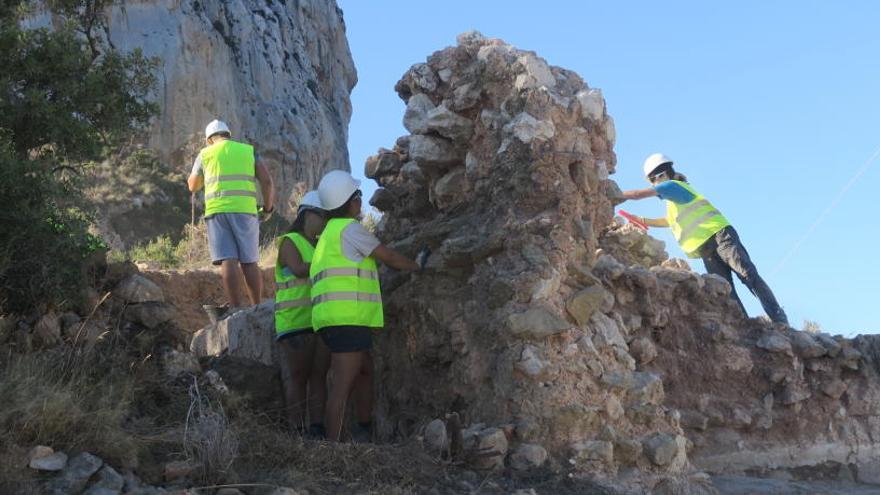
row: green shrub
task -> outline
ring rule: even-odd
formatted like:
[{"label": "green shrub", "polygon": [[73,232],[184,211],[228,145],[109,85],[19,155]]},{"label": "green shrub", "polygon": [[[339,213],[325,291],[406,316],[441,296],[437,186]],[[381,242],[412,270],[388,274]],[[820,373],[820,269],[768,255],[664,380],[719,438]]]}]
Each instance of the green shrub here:
[{"label": "green shrub", "polygon": [[196,268],[210,265],[210,255],[208,249],[206,226],[203,221],[195,225],[186,225],[180,241],[176,244],[169,235],[161,236],[145,244],[138,245],[127,251],[112,251],[111,261],[121,261],[125,260],[140,261],[150,261],[158,263],[161,268]]},{"label": "green shrub", "polygon": [[54,15],[53,29],[27,29],[21,23],[34,1],[0,1],[0,111],[0,226],[0,313],[25,312],[43,305],[60,306],[73,301],[86,283],[87,266],[92,258],[103,253],[104,244],[88,232],[92,212],[81,192],[83,171],[120,148],[157,113],[157,105],[146,100],[155,84],[156,61],[143,57],[141,53],[121,54],[102,42],[104,1],[54,0],[45,3]]},{"label": "green shrub", "polygon": [[88,213],[70,200],[78,195],[74,181],[60,177],[53,171],[28,161],[18,159],[10,153],[8,141],[0,144],[0,202],[8,206],[0,209],[0,277],[4,282],[0,288],[0,314],[7,312],[24,312],[42,302],[59,305],[69,302],[73,302],[87,281],[86,270],[88,259],[92,253],[100,253],[106,246],[88,232]]},{"label": "green shrub", "polygon": [[164,268],[174,268],[178,266],[177,247],[173,242],[169,236],[162,236],[144,245],[135,246],[128,254],[129,258],[136,261],[153,261],[157,262]]}]

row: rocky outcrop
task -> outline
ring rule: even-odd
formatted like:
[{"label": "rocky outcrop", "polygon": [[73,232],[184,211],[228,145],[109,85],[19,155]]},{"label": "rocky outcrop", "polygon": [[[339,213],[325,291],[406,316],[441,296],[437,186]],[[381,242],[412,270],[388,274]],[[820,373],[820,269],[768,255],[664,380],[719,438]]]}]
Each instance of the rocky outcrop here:
[{"label": "rocky outcrop", "polygon": [[[747,319],[729,297],[731,287],[720,277],[692,272],[684,260],[669,260],[661,242],[613,218],[621,191],[609,177],[615,171],[614,128],[599,90],[590,87],[575,73],[549,65],[536,55],[475,33],[460,35],[457,46],[438,51],[406,72],[395,88],[407,105],[403,123],[411,133],[367,161],[365,173],[381,186],[371,202],[385,213],[379,229],[384,242],[412,255],[425,244],[434,250],[425,271],[411,275],[383,273],[387,326],[375,341],[378,429],[385,438],[410,435],[420,426],[411,418],[461,417],[474,438],[504,436],[505,465],[528,470],[531,454],[545,450],[552,462],[595,475],[640,472],[639,482],[673,494],[678,478],[657,479],[701,469],[714,473],[759,473],[782,469],[793,478],[806,466],[819,466],[836,476],[870,482],[880,459],[876,442],[880,429],[876,404],[880,393],[880,340],[870,336],[854,339],[807,334],[760,319]],[[445,444],[439,424],[431,424],[433,449]],[[497,455],[480,458],[492,468],[500,465]]]},{"label": "rocky outcrop", "polygon": [[227,2],[206,2],[194,0],[175,0],[171,2],[143,1],[125,1],[112,8],[108,15],[108,37],[116,48],[124,50],[142,49],[145,55],[160,57],[159,80],[156,97],[161,106],[161,113],[150,134],[150,146],[158,151],[161,159],[188,170],[197,151],[204,141],[203,128],[213,118],[226,119],[236,136],[255,145],[262,160],[275,176],[282,198],[286,198],[299,181],[314,185],[325,171],[334,168],[348,168],[347,128],[351,113],[349,94],[357,79],[346,38],[342,11],[332,2],[317,0],[279,2],[268,0],[239,0]]},{"label": "rocky outcrop", "polygon": [[[198,0],[129,0],[111,3],[106,13],[105,35],[112,46],[125,52],[138,49],[159,61],[155,99],[161,110],[146,138],[147,145],[157,152],[162,170],[174,170],[181,174],[167,174],[151,188],[141,188],[136,195],[106,206],[98,222],[106,238],[117,247],[164,233],[177,234],[189,217],[188,195],[183,181],[204,141],[203,129],[208,122],[219,117],[230,125],[235,138],[254,144],[261,160],[275,177],[281,214],[287,213],[287,200],[295,189],[311,188],[328,169],[349,169],[347,138],[351,110],[350,93],[357,79],[347,40],[342,12],[334,1],[318,0],[279,1],[265,0],[202,1]],[[35,16],[28,25],[51,25],[51,21],[44,16]]]},{"label": "rocky outcrop", "polygon": [[280,379],[277,366],[278,360],[278,349],[274,339],[274,300],[269,300],[257,305],[238,311],[214,324],[208,325],[195,333],[190,344],[190,352],[200,359],[208,373],[216,373],[223,385],[247,398],[252,404],[276,414],[283,408]]},{"label": "rocky outcrop", "polygon": [[190,346],[190,351],[198,357],[207,357],[224,355],[256,361],[268,366],[277,364],[276,347],[274,343],[274,300],[269,300],[259,305],[238,311],[214,324],[208,325],[194,334]]},{"label": "rocky outcrop", "polygon": [[635,324],[615,309],[615,299],[595,273],[599,233],[611,223],[619,189],[607,176],[615,170],[613,119],[606,113],[600,91],[589,87],[576,73],[549,65],[533,53],[472,33],[460,36],[458,46],[436,52],[425,63],[414,65],[395,87],[408,106],[403,123],[412,133],[367,162],[367,174],[379,183],[383,216],[381,236],[396,248],[412,253],[425,244],[434,250],[426,271],[412,276],[388,274],[383,281],[386,292],[386,330],[376,340],[379,429],[387,437],[410,434],[407,418],[457,412],[469,423],[483,423],[476,438],[505,436],[504,450],[517,453],[508,460],[520,469],[530,464],[525,453],[546,451],[558,461],[570,460],[579,470],[612,474],[625,465],[649,472],[681,472],[687,465],[684,436],[674,411],[664,406],[664,386],[658,374],[636,371],[636,361],[629,353],[627,339]]}]

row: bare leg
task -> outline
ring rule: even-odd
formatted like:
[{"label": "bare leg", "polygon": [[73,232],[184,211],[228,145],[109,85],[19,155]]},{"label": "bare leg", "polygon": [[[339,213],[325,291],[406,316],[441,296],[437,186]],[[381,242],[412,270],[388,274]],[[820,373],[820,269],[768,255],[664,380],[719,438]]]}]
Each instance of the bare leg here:
[{"label": "bare leg", "polygon": [[262,275],[258,263],[242,263],[241,267],[245,280],[249,297],[252,305],[260,304],[262,291]]},{"label": "bare leg", "polygon": [[373,365],[371,355],[366,351],[366,356],[356,379],[353,392],[355,405],[356,420],[360,423],[370,423],[372,414],[373,392]]},{"label": "bare leg", "polygon": [[340,441],[347,399],[350,395],[356,379],[362,367],[367,352],[357,351],[358,352],[335,353],[331,354],[331,367],[333,374],[333,383],[328,398],[325,414],[325,424],[327,431],[328,439],[332,441]]},{"label": "bare leg", "polygon": [[330,365],[330,352],[323,340],[316,334],[314,337],[314,351],[312,362],[311,372],[308,379],[309,397],[308,401],[309,415],[311,424],[323,424],[324,418],[325,404],[327,400],[327,376]]},{"label": "bare leg", "polygon": [[221,275],[224,288],[229,305],[233,307],[240,306],[242,302],[239,296],[240,292],[240,280],[238,271],[239,263],[237,259],[226,259],[221,261]]},{"label": "bare leg", "polygon": [[302,346],[302,342],[295,342],[296,339],[303,339],[303,337],[291,337],[280,342],[281,358],[281,376],[284,389],[285,403],[285,410],[288,422],[291,428],[305,429],[306,387],[311,365],[312,355],[308,346]]}]

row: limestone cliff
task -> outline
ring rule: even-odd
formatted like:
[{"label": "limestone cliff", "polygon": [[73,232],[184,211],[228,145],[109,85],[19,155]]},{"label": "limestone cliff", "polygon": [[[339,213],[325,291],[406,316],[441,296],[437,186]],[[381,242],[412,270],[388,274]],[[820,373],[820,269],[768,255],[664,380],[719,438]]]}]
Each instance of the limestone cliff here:
[{"label": "limestone cliff", "polygon": [[[149,146],[157,151],[161,161],[187,175],[197,150],[203,145],[205,124],[216,117],[228,122],[236,138],[252,143],[276,180],[282,214],[286,211],[286,201],[296,186],[311,187],[330,168],[348,169],[347,129],[351,113],[350,93],[356,82],[356,73],[347,42],[342,12],[332,0],[236,0],[224,2],[192,0],[125,0],[107,11],[106,32],[111,45],[125,51],[141,48],[146,55],[160,58],[156,98],[162,109],[148,136]],[[125,214],[136,217],[116,224],[116,231],[158,217],[160,209],[173,208],[172,202],[158,196],[158,205],[148,214],[137,215],[138,208],[155,203],[157,198],[141,198],[136,204],[124,205],[112,214],[117,219]],[[181,206],[188,220],[190,210],[186,204]]]}]

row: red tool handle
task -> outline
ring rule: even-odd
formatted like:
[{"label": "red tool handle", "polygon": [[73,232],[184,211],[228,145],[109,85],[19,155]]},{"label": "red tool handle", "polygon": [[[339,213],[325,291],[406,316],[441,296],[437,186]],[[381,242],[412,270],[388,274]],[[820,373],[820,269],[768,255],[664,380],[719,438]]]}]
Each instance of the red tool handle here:
[{"label": "red tool handle", "polygon": [[625,218],[631,223],[643,230],[648,231],[648,225],[640,220],[634,215],[624,210],[619,210],[619,214]]}]

